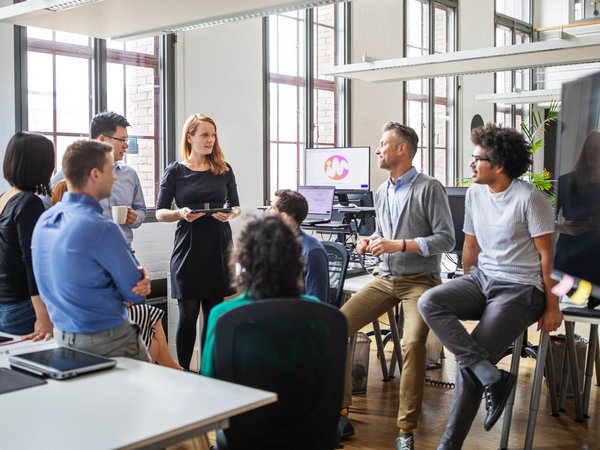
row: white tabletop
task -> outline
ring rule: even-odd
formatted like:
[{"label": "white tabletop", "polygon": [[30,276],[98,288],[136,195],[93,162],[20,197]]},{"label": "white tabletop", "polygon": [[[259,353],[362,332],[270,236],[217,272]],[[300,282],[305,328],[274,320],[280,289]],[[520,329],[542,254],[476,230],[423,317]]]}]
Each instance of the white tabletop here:
[{"label": "white tabletop", "polygon": [[[62,381],[48,379],[48,384],[0,395],[0,449],[64,449],[161,448],[201,434],[212,429],[227,427],[229,417],[276,401],[276,394],[159,366],[124,358],[118,358],[117,368]],[[10,354],[57,345],[51,342],[26,345],[14,344]],[[8,366],[7,346],[0,346],[0,366]]]}]

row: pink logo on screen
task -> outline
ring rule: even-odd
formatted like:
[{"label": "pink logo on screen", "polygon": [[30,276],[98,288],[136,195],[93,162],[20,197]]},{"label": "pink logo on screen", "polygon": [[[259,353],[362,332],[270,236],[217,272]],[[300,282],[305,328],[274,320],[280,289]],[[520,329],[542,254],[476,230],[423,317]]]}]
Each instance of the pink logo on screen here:
[{"label": "pink logo on screen", "polygon": [[346,177],[349,172],[349,164],[347,159],[340,155],[331,155],[326,161],[324,166],[324,170],[327,177],[333,180],[340,180]]}]

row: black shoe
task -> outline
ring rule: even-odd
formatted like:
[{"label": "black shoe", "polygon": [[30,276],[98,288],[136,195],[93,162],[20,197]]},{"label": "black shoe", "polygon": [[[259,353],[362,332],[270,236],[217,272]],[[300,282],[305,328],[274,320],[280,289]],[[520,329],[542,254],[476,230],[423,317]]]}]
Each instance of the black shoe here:
[{"label": "black shoe", "polygon": [[516,376],[513,374],[504,370],[500,370],[501,378],[496,382],[484,387],[485,400],[487,413],[484,422],[484,428],[487,432],[493,427],[501,415],[506,405],[508,399],[516,383]]},{"label": "black shoe", "polygon": [[340,440],[344,440],[352,437],[355,433],[354,427],[352,423],[347,415],[340,415],[338,425],[338,433],[340,437]]}]

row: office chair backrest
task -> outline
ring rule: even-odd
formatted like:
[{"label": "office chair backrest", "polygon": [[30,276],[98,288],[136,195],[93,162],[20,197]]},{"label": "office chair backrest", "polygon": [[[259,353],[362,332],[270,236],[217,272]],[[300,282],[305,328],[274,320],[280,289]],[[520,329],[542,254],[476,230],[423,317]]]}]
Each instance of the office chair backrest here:
[{"label": "office chair backrest", "polygon": [[343,292],[343,287],[346,276],[349,260],[349,255],[348,251],[344,245],[338,242],[326,241],[321,241],[328,255],[329,281],[330,285],[327,303],[337,307],[337,308],[341,307]]},{"label": "office chair backrest", "polygon": [[333,307],[322,303],[298,299],[271,299],[257,301],[230,311],[217,320],[215,347],[216,378],[277,393],[279,399],[276,403],[233,417],[229,428],[218,434],[218,448],[232,450],[251,449],[332,450],[338,442],[337,427],[343,390],[344,368],[347,340],[347,325],[345,317]]}]

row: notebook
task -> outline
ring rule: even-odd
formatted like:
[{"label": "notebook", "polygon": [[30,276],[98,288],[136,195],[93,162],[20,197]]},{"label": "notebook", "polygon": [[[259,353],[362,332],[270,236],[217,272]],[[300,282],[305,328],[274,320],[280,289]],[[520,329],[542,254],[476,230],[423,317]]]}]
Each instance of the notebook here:
[{"label": "notebook", "polygon": [[71,378],[86,373],[112,368],[117,364],[116,360],[77,350],[64,347],[56,348],[9,356],[9,362],[11,367],[39,375],[46,376],[56,379],[64,379]]},{"label": "notebook", "polygon": [[302,225],[312,225],[330,222],[333,211],[333,203],[335,190],[335,186],[299,186],[298,191],[306,198],[308,205],[308,215],[302,223]]}]

